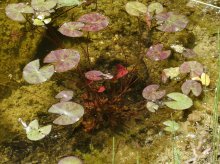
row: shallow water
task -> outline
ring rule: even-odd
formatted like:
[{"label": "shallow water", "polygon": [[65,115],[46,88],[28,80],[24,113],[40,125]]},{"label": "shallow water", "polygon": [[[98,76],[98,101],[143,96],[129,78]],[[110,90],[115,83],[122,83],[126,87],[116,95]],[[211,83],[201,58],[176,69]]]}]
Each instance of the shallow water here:
[{"label": "shallow water", "polygon": [[[5,2],[0,2],[0,24],[1,47],[0,64],[0,153],[0,163],[41,163],[50,164],[57,163],[62,158],[68,156],[77,156],[87,164],[103,164],[112,163],[112,154],[115,154],[114,163],[127,164],[141,163],[148,164],[171,163],[175,160],[173,154],[173,146],[178,150],[181,164],[191,160],[197,163],[208,163],[211,159],[211,151],[212,127],[211,123],[214,100],[214,92],[218,75],[217,63],[218,59],[217,40],[217,32],[220,27],[219,16],[219,11],[213,8],[185,1],[159,0],[166,11],[172,11],[187,16],[189,22],[186,28],[180,32],[170,33],[160,31],[155,29],[149,32],[144,20],[128,14],[125,10],[125,4],[129,1],[123,0],[116,1],[112,0],[105,1],[97,0],[97,6],[92,0],[86,4],[74,8],[56,18],[52,24],[46,28],[42,27],[34,27],[28,23],[19,23],[9,19],[5,14],[5,8],[7,4],[21,2],[14,0],[9,0]],[[209,86],[203,88],[202,94],[198,97],[189,94],[195,104],[190,108],[182,111],[170,109],[161,103],[168,99],[165,97],[158,102],[162,106],[155,112],[151,112],[145,107],[146,101],[142,96],[142,90],[149,84],[159,84],[161,89],[165,89],[166,93],[181,92],[181,86],[185,80],[191,78],[187,75],[182,75],[165,83],[161,81],[162,69],[179,66],[185,61],[199,61],[205,68],[205,72],[210,76],[211,82]],[[50,79],[43,83],[34,85],[27,83],[22,76],[23,69],[26,64],[36,59],[40,59],[41,65],[44,58],[50,51],[64,48],[70,48],[79,51],[81,58],[78,68],[64,73],[55,73]],[[53,104],[60,102],[55,97],[61,90],[74,90],[74,96],[72,101],[81,104],[85,109],[85,115],[76,124],[65,126],[54,125],[53,120],[58,116],[47,112]],[[98,12],[108,17],[110,23],[108,27],[98,32],[91,32],[78,38],[71,38],[60,34],[57,30],[64,22],[75,21],[82,15],[91,12]],[[120,79],[110,81],[106,80],[90,85],[95,88],[89,88],[88,82],[84,77],[84,73],[90,70],[99,70],[105,73],[117,74],[116,64],[124,65],[129,73]],[[41,126],[52,125],[52,132],[40,141],[29,141],[24,129],[18,119],[20,118],[28,123],[37,118]],[[145,55],[150,46],[161,42],[167,50],[172,50],[171,56],[167,59],[162,61],[151,61]],[[169,47],[174,44],[193,49],[197,56],[189,59]],[[175,133],[175,140],[172,134],[164,130],[165,126],[163,122],[167,120],[174,120],[180,125],[180,129]],[[106,90],[102,93],[97,92],[97,86],[106,86]],[[220,2],[214,0],[206,2],[220,7]],[[67,8],[56,10],[55,16],[64,12]],[[143,0],[143,4],[148,5],[152,2]],[[113,144],[113,137],[116,143]],[[202,155],[206,150],[207,154]]]}]

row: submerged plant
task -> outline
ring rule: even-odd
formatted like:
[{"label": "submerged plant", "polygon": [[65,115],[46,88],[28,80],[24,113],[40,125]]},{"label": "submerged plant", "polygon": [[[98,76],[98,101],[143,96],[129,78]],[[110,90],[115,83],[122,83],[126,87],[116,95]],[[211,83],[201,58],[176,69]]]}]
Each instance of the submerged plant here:
[{"label": "submerged plant", "polygon": [[162,123],[167,126],[164,128],[164,130],[172,133],[177,131],[180,127],[178,123],[174,121],[170,120],[168,120]]}]

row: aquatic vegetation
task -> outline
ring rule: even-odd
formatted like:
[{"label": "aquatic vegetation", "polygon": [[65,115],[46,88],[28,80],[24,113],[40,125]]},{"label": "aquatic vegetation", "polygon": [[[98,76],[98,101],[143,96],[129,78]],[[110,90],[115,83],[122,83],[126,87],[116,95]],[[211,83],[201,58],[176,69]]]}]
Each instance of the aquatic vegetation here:
[{"label": "aquatic vegetation", "polygon": [[111,79],[114,77],[112,75],[108,73],[106,74],[100,71],[94,70],[90,71],[89,71],[85,73],[85,77],[89,80],[93,81],[97,81],[107,79]]},{"label": "aquatic vegetation", "polygon": [[48,65],[41,68],[40,67],[40,62],[38,58],[37,60],[35,60],[29,63],[24,67],[23,72],[23,76],[24,80],[31,84],[36,84],[44,82],[51,78],[51,77],[54,73],[55,72],[54,67],[53,65]]},{"label": "aquatic vegetation", "polygon": [[163,12],[164,9],[161,3],[157,2],[153,2],[155,3],[152,3],[148,6],[147,11],[154,14],[155,12],[155,14],[159,14],[159,13]]},{"label": "aquatic vegetation", "polygon": [[81,105],[74,102],[62,102],[55,104],[47,111],[50,113],[60,114],[60,116],[52,122],[55,124],[62,125],[68,125],[73,124],[80,120],[80,119],[84,114],[84,109]]},{"label": "aquatic vegetation", "polygon": [[20,117],[19,120],[23,126],[26,131],[27,137],[30,140],[35,141],[40,140],[47,136],[51,131],[52,127],[52,125],[42,126],[44,127],[39,127],[38,119],[37,121],[36,119],[32,121],[27,125]]},{"label": "aquatic vegetation", "polygon": [[180,128],[179,124],[177,122],[170,120],[168,120],[162,123],[167,126],[164,128],[164,130],[172,133],[176,131]]},{"label": "aquatic vegetation", "polygon": [[174,93],[170,93],[166,95],[168,97],[174,101],[168,101],[164,102],[165,105],[172,109],[179,110],[184,110],[190,108],[193,104],[193,103],[192,99],[187,96],[184,94],[176,92],[172,92]]},{"label": "aquatic vegetation", "polygon": [[71,90],[64,90],[60,92],[54,97],[61,100],[59,101],[61,102],[66,102],[72,99],[74,92]]},{"label": "aquatic vegetation", "polygon": [[202,88],[201,84],[193,80],[188,80],[184,82],[181,87],[182,92],[186,95],[187,95],[191,92],[190,91],[194,94],[192,95],[198,96],[200,95],[202,91]]},{"label": "aquatic vegetation", "polygon": [[184,73],[190,73],[190,77],[192,78],[197,77],[202,75],[203,71],[203,69],[204,69],[202,64],[196,61],[190,61],[186,62],[185,61],[182,65],[181,63],[180,69],[180,73],[186,74]]},{"label": "aquatic vegetation", "polygon": [[142,15],[146,13],[147,12],[147,8],[143,3],[136,1],[130,1],[132,2],[128,2],[125,6],[125,8],[128,13],[129,14],[133,16],[137,16],[137,17],[141,15],[142,13]]},{"label": "aquatic vegetation", "polygon": [[157,61],[166,59],[170,56],[171,52],[170,50],[163,51],[162,48],[163,50],[163,44],[157,44],[152,46],[148,49],[148,50],[146,54],[146,56],[152,60]]},{"label": "aquatic vegetation", "polygon": [[83,164],[82,159],[81,161],[78,157],[74,156],[68,156],[63,158],[57,163],[60,164]]},{"label": "aquatic vegetation", "polygon": [[71,37],[81,37],[83,35],[82,28],[83,26],[84,28],[85,24],[81,22],[67,22],[63,24],[58,30],[58,31],[64,35]]},{"label": "aquatic vegetation", "polygon": [[201,85],[208,86],[209,86],[210,82],[210,78],[206,73],[202,73],[200,77],[193,77],[192,80],[196,80],[201,82],[203,84]]},{"label": "aquatic vegetation", "polygon": [[159,109],[159,105],[153,102],[150,101],[146,103],[146,108],[151,112],[155,112]]},{"label": "aquatic vegetation", "polygon": [[145,99],[154,101],[157,100],[158,100],[164,97],[166,93],[166,91],[164,90],[156,91],[159,89],[159,85],[153,84],[151,85],[150,85],[144,88],[143,93],[142,91],[142,95]]},{"label": "aquatic vegetation", "polygon": [[49,63],[53,64],[55,68],[55,72],[65,72],[74,68],[76,68],[80,60],[80,56],[78,51],[70,49],[61,49],[59,50],[51,51],[44,59],[43,63]]},{"label": "aquatic vegetation", "polygon": [[180,75],[179,67],[172,67],[170,68],[164,69],[162,72],[162,82],[165,83],[166,83],[168,79],[173,79],[177,77],[178,77],[179,73]]}]

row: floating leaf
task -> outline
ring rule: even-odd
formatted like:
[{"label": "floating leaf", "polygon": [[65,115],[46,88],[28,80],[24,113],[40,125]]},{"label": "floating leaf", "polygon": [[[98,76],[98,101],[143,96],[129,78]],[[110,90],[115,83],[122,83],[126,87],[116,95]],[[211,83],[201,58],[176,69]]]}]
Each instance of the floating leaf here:
[{"label": "floating leaf", "polygon": [[162,72],[162,81],[165,83],[169,77],[171,79],[175,78],[180,74],[179,67],[172,67],[170,68],[164,69]]},{"label": "floating leaf", "polygon": [[184,57],[188,58],[192,58],[197,56],[197,54],[191,49],[185,48],[182,54],[183,54]]},{"label": "floating leaf", "polygon": [[83,32],[79,31],[84,27],[84,23],[80,22],[67,22],[69,23],[65,23],[57,30],[64,35],[71,37],[79,37],[83,35]]},{"label": "floating leaf", "polygon": [[181,93],[175,92],[171,93],[167,94],[167,95],[169,98],[175,100],[173,101],[164,102],[165,105],[172,109],[178,110],[182,110],[190,108],[193,104],[193,101],[187,96]]},{"label": "floating leaf", "polygon": [[61,103],[54,104],[47,112],[54,113],[62,115],[60,116],[52,122],[55,124],[62,125],[67,125],[76,123],[84,114],[84,107],[79,104],[72,102],[59,102]]},{"label": "floating leaf", "polygon": [[71,90],[66,90],[59,92],[55,97],[55,98],[60,99],[61,102],[65,102],[71,100],[73,96],[73,91]]},{"label": "floating leaf", "polygon": [[117,73],[115,77],[115,79],[118,79],[123,77],[128,74],[128,71],[123,65],[119,64],[118,64],[116,65],[117,69]]},{"label": "floating leaf", "polygon": [[51,132],[52,126],[50,125],[44,126],[40,128],[39,127],[38,119],[37,121],[36,119],[30,122],[28,126],[27,126],[25,122],[24,123],[20,117],[19,120],[22,124],[23,125],[25,130],[26,130],[27,138],[30,140],[35,141],[43,139],[43,138]]},{"label": "floating leaf", "polygon": [[163,128],[165,129],[164,130],[169,132],[173,132],[177,131],[180,127],[178,123],[174,121],[168,120],[162,123],[168,127]]},{"label": "floating leaf", "polygon": [[200,77],[200,76],[203,72],[203,68],[202,64],[198,63],[200,62],[194,61],[187,61],[189,62],[184,62],[180,67],[180,73],[190,73],[190,75],[192,78],[195,77]]},{"label": "floating leaf", "polygon": [[55,67],[55,71],[58,72],[64,72],[72,69],[77,67],[78,64],[80,60],[80,57],[79,52],[71,49],[62,49],[58,50],[52,51],[44,58],[44,63],[52,63]]},{"label": "floating leaf", "polygon": [[150,112],[154,112],[158,110],[159,107],[160,106],[155,103],[150,101],[148,103],[147,101],[146,107]]},{"label": "floating leaf", "polygon": [[32,0],[31,2],[31,6],[37,11],[47,11],[53,9],[56,5],[57,4],[56,0]]},{"label": "floating leaf", "polygon": [[78,0],[57,0],[57,6],[58,4],[57,8],[64,7],[73,6],[77,6],[81,4],[82,3]]},{"label": "floating leaf", "polygon": [[15,21],[23,22],[27,21],[26,20],[22,14],[23,13],[34,13],[34,12],[33,8],[29,6],[24,3],[18,3],[14,4],[8,4],[5,9],[6,15],[11,19]]},{"label": "floating leaf", "polygon": [[176,51],[174,52],[183,53],[185,49],[186,48],[182,46],[184,45],[172,44],[170,47]]},{"label": "floating leaf", "polygon": [[106,90],[105,86],[101,86],[99,87],[97,92],[100,93],[104,92]]},{"label": "floating leaf", "polygon": [[157,28],[158,30],[166,32],[175,32],[183,30],[187,25],[188,24],[188,20],[186,16],[182,15],[179,15],[172,12],[169,12],[165,13],[161,13],[156,15],[157,23],[158,24],[160,25]]},{"label": "floating leaf", "polygon": [[152,46],[148,49],[148,50],[146,54],[146,56],[152,60],[156,61],[161,60],[163,60],[169,57],[171,53],[171,51],[169,50],[164,51],[162,50],[163,48],[163,44],[157,44]]},{"label": "floating leaf", "polygon": [[210,78],[207,74],[203,73],[202,73],[201,77],[193,77],[192,80],[196,80],[201,82],[203,84],[201,85],[208,86],[209,86],[210,82]]},{"label": "floating leaf", "polygon": [[90,71],[89,71],[85,73],[85,77],[89,80],[93,81],[97,81],[105,79],[111,79],[114,77],[112,75],[108,73],[109,74],[105,74],[100,71],[94,70]]},{"label": "floating leaf", "polygon": [[186,95],[187,95],[191,92],[189,91],[192,91],[193,95],[198,96],[200,95],[202,91],[202,87],[201,84],[193,80],[189,80],[185,81],[181,87],[182,92]]},{"label": "floating leaf", "polygon": [[41,68],[40,67],[40,63],[38,58],[37,60],[35,60],[29,63],[24,67],[23,72],[23,76],[24,80],[31,84],[36,84],[44,82],[48,80],[54,73],[54,66],[51,65],[45,66]]},{"label": "floating leaf", "polygon": [[165,90],[157,91],[159,89],[159,85],[153,84],[151,85],[150,85],[144,88],[144,91],[143,89],[142,95],[145,99],[154,101],[157,100],[158,100],[164,97],[166,93],[166,92]]},{"label": "floating leaf", "polygon": [[86,14],[82,16],[78,19],[78,21],[83,23],[86,25],[81,29],[84,31],[99,31],[107,27],[109,23],[108,19],[104,15],[97,13],[88,13],[90,14]]},{"label": "floating leaf", "polygon": [[147,12],[147,8],[143,3],[136,1],[130,1],[132,2],[128,2],[125,7],[126,10],[128,14],[135,16],[140,16],[141,14],[145,14]]},{"label": "floating leaf", "polygon": [[152,3],[148,6],[147,11],[151,13],[152,13],[156,12],[154,13],[158,14],[162,12],[163,12],[163,7],[161,3],[155,2],[153,3]]},{"label": "floating leaf", "polygon": [[61,159],[58,163],[59,164],[83,164],[82,160],[81,160],[78,158],[74,156],[67,156],[69,157],[65,157]]}]

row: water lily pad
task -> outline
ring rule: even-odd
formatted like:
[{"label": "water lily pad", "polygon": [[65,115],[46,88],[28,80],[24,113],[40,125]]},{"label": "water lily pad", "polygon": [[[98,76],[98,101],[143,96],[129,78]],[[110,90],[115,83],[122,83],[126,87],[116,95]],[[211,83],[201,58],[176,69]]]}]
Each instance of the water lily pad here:
[{"label": "water lily pad", "polygon": [[180,67],[180,73],[190,73],[190,75],[192,78],[195,77],[200,77],[200,76],[203,72],[203,65],[200,63],[196,61],[187,61],[189,62],[184,62]]},{"label": "water lily pad", "polygon": [[179,15],[172,12],[169,12],[165,13],[161,13],[156,15],[157,24],[159,24],[159,26],[157,28],[158,30],[166,32],[175,32],[183,30],[187,25],[188,24],[188,20],[186,16],[182,15]]},{"label": "water lily pad", "polygon": [[166,93],[166,92],[165,90],[157,91],[159,89],[159,85],[153,84],[151,85],[150,85],[144,88],[144,91],[143,89],[142,95],[145,99],[154,101],[157,100],[158,100],[164,97]]},{"label": "water lily pad", "polygon": [[79,52],[71,49],[62,49],[58,50],[52,51],[44,58],[44,63],[52,63],[55,67],[55,71],[58,72],[64,72],[72,69],[77,67],[78,64],[80,60],[80,57]]},{"label": "water lily pad", "polygon": [[69,157],[65,157],[61,159],[58,163],[59,164],[83,164],[82,160],[81,160],[78,158],[74,156],[67,156]]},{"label": "water lily pad", "polygon": [[152,3],[148,6],[147,11],[151,13],[155,13],[158,14],[162,12],[163,12],[163,8],[162,4],[158,2],[153,2],[155,3]]},{"label": "water lily pad", "polygon": [[35,9],[33,10],[40,11],[47,11],[53,9],[56,5],[57,4],[56,0],[32,0],[31,2],[31,6]]},{"label": "water lily pad", "polygon": [[179,67],[172,67],[170,68],[164,69],[162,72],[162,80],[165,84],[167,82],[168,78],[172,79],[175,78],[180,74]]},{"label": "water lily pad", "polygon": [[84,26],[84,23],[80,22],[69,22],[65,23],[57,30],[64,35],[71,37],[79,37],[83,35],[83,31],[82,33],[81,31]]},{"label": "water lily pad", "polygon": [[169,132],[173,132],[177,131],[180,127],[178,123],[174,121],[168,120],[162,123],[168,127],[163,128],[165,129],[164,130]]},{"label": "water lily pad", "polygon": [[184,110],[190,108],[193,104],[193,103],[192,99],[187,96],[184,94],[176,92],[171,93],[167,94],[168,97],[174,101],[170,101],[164,102],[165,105],[172,109],[179,110]]},{"label": "water lily pad", "polygon": [[6,15],[11,19],[15,21],[23,22],[27,21],[26,20],[23,15],[22,13],[34,13],[34,12],[33,8],[29,6],[24,3],[18,3],[14,4],[8,4],[5,9]]},{"label": "water lily pad", "polygon": [[43,139],[43,138],[51,132],[52,126],[50,125],[45,126],[41,127],[39,127],[38,119],[37,121],[36,119],[30,122],[28,126],[26,124],[22,119],[19,119],[19,120],[22,124],[23,125],[25,130],[26,130],[27,138],[30,140],[35,141]]},{"label": "water lily pad", "polygon": [[52,122],[55,124],[62,125],[68,125],[76,123],[84,114],[84,107],[79,104],[72,102],[59,102],[61,103],[54,104],[48,111],[48,112],[58,114],[60,114],[60,116],[56,119]]},{"label": "water lily pad", "polygon": [[154,112],[158,110],[159,109],[159,105],[156,104],[156,103],[149,101],[148,103],[147,101],[146,107],[150,112]]},{"label": "water lily pad", "polygon": [[201,85],[208,86],[209,86],[210,82],[210,78],[206,73],[202,73],[201,76],[202,77],[193,77],[192,80],[196,80],[201,82],[203,84]]},{"label": "water lily pad", "polygon": [[89,71],[85,73],[85,77],[89,80],[93,81],[97,81],[105,79],[111,79],[114,77],[112,75],[108,73],[109,74],[104,74],[103,72],[95,70],[90,70],[92,71]]},{"label": "water lily pad", "polygon": [[88,13],[90,14],[86,14],[82,16],[78,19],[78,21],[83,23],[86,25],[81,29],[84,31],[99,31],[107,27],[109,23],[108,19],[104,15],[97,13]]},{"label": "water lily pad", "polygon": [[200,95],[202,91],[202,87],[200,83],[193,80],[188,80],[184,82],[181,87],[182,92],[186,95],[187,95],[191,92],[189,91],[192,91],[193,95],[198,96]]},{"label": "water lily pad", "polygon": [[115,77],[115,79],[118,79],[123,77],[128,74],[128,71],[123,65],[119,64],[118,64],[116,65],[117,69],[117,73]]},{"label": "water lily pad", "polygon": [[163,60],[169,57],[171,53],[171,51],[169,50],[164,51],[162,50],[163,48],[163,44],[158,44],[151,46],[148,50],[146,54],[146,56],[152,60],[156,61]]},{"label": "water lily pad", "polygon": [[24,67],[23,72],[23,76],[24,80],[31,84],[36,84],[41,83],[46,81],[53,75],[55,70],[54,71],[54,66],[52,65],[48,65],[41,68],[40,67],[40,63],[38,58],[37,60],[35,60],[29,63]]},{"label": "water lily pad", "polygon": [[128,2],[125,7],[125,11],[126,10],[128,14],[135,16],[140,16],[141,14],[145,14],[147,12],[147,8],[143,3],[136,1],[130,1],[132,2]]},{"label": "water lily pad", "polygon": [[73,6],[77,6],[81,4],[82,3],[78,0],[57,0],[57,8],[64,7]]},{"label": "water lily pad", "polygon": [[61,102],[65,102],[71,100],[73,96],[73,91],[71,90],[66,90],[59,92],[55,97],[55,98],[60,99]]}]

